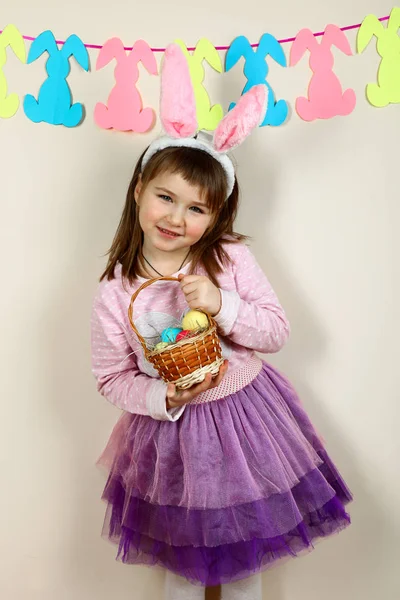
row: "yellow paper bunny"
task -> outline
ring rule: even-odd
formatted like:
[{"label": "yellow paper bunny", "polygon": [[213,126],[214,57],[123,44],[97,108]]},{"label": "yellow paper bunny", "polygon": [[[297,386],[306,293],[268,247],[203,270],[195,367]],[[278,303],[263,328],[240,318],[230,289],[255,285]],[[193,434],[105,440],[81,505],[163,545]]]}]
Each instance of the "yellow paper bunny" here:
[{"label": "yellow paper bunny", "polygon": [[26,53],[24,40],[18,29],[13,24],[8,24],[0,36],[0,118],[9,118],[15,115],[19,107],[19,97],[14,93],[7,96],[7,81],[3,72],[3,68],[7,60],[6,47],[10,46],[19,60],[23,63],[26,63]]},{"label": "yellow paper bunny", "polygon": [[357,52],[359,53],[363,51],[371,40],[374,35],[377,39],[377,52],[382,58],[378,72],[378,84],[373,83],[369,83],[366,88],[366,94],[369,102],[376,107],[384,107],[391,103],[400,103],[400,38],[397,33],[400,25],[400,8],[395,7],[391,12],[387,27],[386,29],[375,15],[368,15],[364,20],[358,32],[357,41]]},{"label": "yellow paper bunny", "polygon": [[213,131],[221,120],[223,116],[223,110],[220,104],[211,105],[208,94],[203,84],[205,73],[203,63],[204,59],[216,72],[221,73],[223,69],[221,59],[218,52],[210,41],[203,37],[197,44],[195,49],[192,54],[188,51],[186,46],[182,40],[176,40],[176,42],[181,48],[184,53],[187,60],[196,101],[196,108],[198,125],[199,129],[204,129],[209,131]]}]

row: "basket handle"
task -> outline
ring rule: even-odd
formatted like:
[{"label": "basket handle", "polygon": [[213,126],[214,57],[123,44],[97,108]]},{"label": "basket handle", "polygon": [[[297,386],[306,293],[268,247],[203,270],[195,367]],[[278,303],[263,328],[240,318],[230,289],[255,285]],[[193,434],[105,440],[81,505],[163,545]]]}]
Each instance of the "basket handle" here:
[{"label": "basket handle", "polygon": [[158,281],[174,281],[179,282],[179,279],[175,277],[160,277],[151,279],[144,282],[132,296],[131,299],[128,311],[128,315],[131,326],[133,330],[137,336],[144,350],[146,356],[147,358],[148,351],[145,340],[140,334],[137,329],[133,321],[133,304],[140,292],[154,283]]}]

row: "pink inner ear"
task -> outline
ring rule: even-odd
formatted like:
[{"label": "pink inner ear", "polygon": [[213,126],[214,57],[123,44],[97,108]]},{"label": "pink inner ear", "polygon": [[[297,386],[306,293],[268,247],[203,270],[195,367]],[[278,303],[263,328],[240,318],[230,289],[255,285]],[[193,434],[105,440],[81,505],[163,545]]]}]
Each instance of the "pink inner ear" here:
[{"label": "pink inner ear", "polygon": [[163,127],[167,135],[176,138],[184,138],[191,137],[196,133],[198,126],[196,112],[196,103],[188,65],[184,54],[178,44],[170,44],[165,51],[161,75],[161,87],[160,116]]},{"label": "pink inner ear", "polygon": [[261,84],[253,87],[241,97],[236,106],[222,119],[214,133],[214,148],[219,152],[226,152],[241,144],[254,128],[260,125],[265,117],[268,101],[268,89],[266,85]]}]

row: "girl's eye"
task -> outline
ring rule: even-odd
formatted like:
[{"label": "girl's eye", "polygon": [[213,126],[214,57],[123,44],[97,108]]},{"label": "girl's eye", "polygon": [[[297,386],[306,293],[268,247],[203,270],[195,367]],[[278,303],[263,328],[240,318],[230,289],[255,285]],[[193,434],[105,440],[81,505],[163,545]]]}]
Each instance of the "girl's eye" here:
[{"label": "girl's eye", "polygon": [[189,209],[192,211],[200,214],[204,214],[204,212],[201,208],[194,206]]},{"label": "girl's eye", "polygon": [[164,200],[168,201],[172,200],[170,196],[161,194],[160,193],[159,198],[160,198]]}]

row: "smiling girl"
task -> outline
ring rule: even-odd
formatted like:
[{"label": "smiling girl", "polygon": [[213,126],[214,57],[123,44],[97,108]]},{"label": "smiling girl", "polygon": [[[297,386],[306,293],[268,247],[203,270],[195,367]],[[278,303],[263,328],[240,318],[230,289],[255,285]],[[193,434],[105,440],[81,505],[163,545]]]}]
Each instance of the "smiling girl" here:
[{"label": "smiling girl", "polygon": [[[158,566],[167,569],[165,600],[204,600],[204,586],[222,584],[222,599],[261,600],[261,571],[283,559],[312,548],[314,540],[333,534],[350,524],[345,508],[352,496],[321,442],[289,381],[255,353],[279,352],[289,337],[289,322],[265,274],[233,226],[238,207],[238,187],[232,162],[223,150],[240,141],[263,120],[266,108],[266,86],[256,86],[239,101],[216,131],[213,144],[190,129],[194,110],[186,111],[187,93],[181,106],[162,110],[164,127],[175,134],[155,140],[138,160],[128,191],[125,206],[93,306],[92,335],[93,370],[99,392],[123,411],[102,460],[110,471],[103,497],[108,505],[103,533],[118,544],[118,556],[126,563]],[[203,382],[183,391],[163,381],[147,360],[127,317],[130,298],[146,279],[174,275],[180,282],[158,281],[142,292],[135,302],[135,326],[141,331],[178,322],[188,307],[205,311],[214,317],[226,359],[215,379],[209,373]],[[175,73],[184,68],[177,45],[167,48],[165,61],[173,60]]]}]

